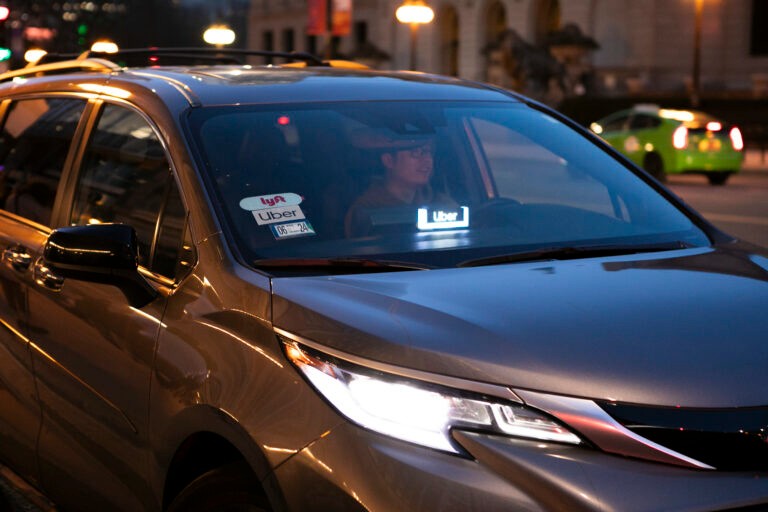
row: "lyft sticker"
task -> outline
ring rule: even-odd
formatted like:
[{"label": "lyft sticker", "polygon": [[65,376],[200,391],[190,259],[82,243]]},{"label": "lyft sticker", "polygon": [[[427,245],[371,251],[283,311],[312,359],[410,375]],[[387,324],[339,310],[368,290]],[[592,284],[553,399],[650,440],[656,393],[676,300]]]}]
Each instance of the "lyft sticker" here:
[{"label": "lyft sticker", "polygon": [[251,211],[259,225],[265,225],[297,220],[305,218],[303,212],[299,206],[285,206],[265,209],[253,210]]},{"label": "lyft sticker", "polygon": [[302,198],[300,195],[293,193],[282,193],[278,194],[274,194],[250,197],[242,199],[239,204],[242,209],[250,211],[255,211],[277,207],[286,206],[294,206],[298,205],[302,202]]}]

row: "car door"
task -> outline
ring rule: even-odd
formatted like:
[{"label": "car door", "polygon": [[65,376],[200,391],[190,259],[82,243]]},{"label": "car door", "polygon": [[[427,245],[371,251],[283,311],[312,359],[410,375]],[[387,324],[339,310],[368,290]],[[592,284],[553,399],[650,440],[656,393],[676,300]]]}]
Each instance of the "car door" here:
[{"label": "car door", "polygon": [[51,214],[54,210],[56,193],[63,170],[71,159],[72,142],[87,103],[86,99],[60,96],[23,99],[4,103],[5,117],[0,138],[0,244],[0,373],[0,458],[18,473],[33,481],[37,479],[35,452],[40,421],[40,412],[33,374],[29,332],[26,325],[28,287],[32,283],[34,258],[50,231]]},{"label": "car door", "polygon": [[37,348],[35,364],[42,416],[39,450],[41,482],[52,499],[66,509],[87,510],[131,510],[154,507],[146,473],[148,465],[147,432],[150,373],[166,298],[172,288],[186,217],[166,153],[154,128],[142,114],[126,105],[103,104],[80,160],[79,171],[64,201],[72,207],[61,211],[69,224],[122,223],[135,227],[141,252],[139,263],[142,271],[160,293],[147,304],[137,304],[116,285],[61,277],[38,260],[35,265],[36,281],[29,294],[30,338]]}]

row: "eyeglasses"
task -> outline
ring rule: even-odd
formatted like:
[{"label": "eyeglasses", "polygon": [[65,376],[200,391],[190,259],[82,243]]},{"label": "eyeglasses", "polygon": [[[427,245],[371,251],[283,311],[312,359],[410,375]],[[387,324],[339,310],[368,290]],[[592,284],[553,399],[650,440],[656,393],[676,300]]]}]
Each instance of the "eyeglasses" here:
[{"label": "eyeglasses", "polygon": [[418,158],[432,157],[434,148],[430,145],[425,145],[427,146],[423,146],[410,149],[402,150],[402,152],[407,153],[411,157],[415,159]]}]

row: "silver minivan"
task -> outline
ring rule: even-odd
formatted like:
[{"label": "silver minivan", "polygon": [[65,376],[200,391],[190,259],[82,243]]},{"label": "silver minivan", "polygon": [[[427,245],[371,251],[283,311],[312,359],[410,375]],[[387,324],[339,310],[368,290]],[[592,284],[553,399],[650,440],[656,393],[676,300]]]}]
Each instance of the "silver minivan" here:
[{"label": "silver minivan", "polygon": [[686,511],[761,510],[768,505],[768,251],[739,241],[714,228],[651,177],[591,133],[551,109],[498,87],[438,76],[332,67],[305,55],[306,65],[166,64],[166,53],[150,50],[155,66],[125,66],[120,53],[42,64],[0,76],[0,398],[0,461],[63,510],[112,511]]}]

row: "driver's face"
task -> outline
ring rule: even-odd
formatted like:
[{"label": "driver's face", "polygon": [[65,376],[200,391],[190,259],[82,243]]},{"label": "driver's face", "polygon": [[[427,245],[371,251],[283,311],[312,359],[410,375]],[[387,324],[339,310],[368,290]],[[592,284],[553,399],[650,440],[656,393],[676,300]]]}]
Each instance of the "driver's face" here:
[{"label": "driver's face", "polygon": [[432,143],[428,143],[417,147],[398,151],[384,155],[384,164],[388,168],[390,178],[401,183],[416,187],[426,185],[431,177],[433,170],[433,156],[434,148]]}]

